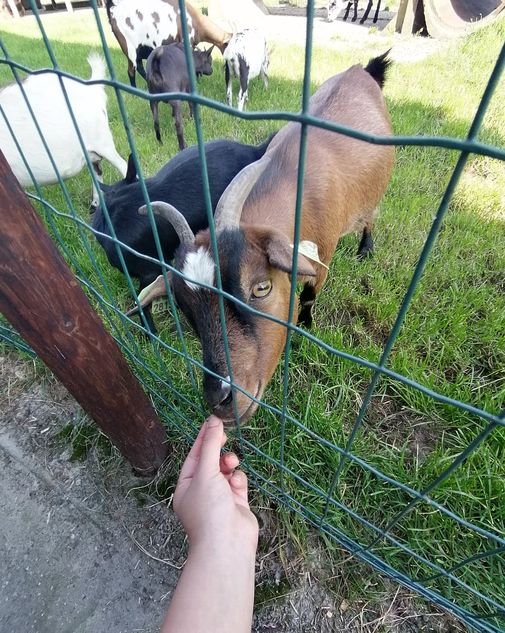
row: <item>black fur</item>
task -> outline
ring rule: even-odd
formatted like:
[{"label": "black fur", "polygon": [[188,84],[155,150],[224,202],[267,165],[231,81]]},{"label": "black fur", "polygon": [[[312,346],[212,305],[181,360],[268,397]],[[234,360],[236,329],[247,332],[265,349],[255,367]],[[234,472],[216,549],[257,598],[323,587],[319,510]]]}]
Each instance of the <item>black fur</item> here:
[{"label": "black fur", "polygon": [[238,57],[239,64],[240,84],[243,93],[247,92],[249,80],[249,67],[245,59],[240,55]]},{"label": "black fur", "polygon": [[[204,367],[219,375],[225,376],[228,372],[224,351],[218,294],[204,290],[190,291],[181,277],[175,275],[173,283],[174,294],[178,305],[199,337],[202,345]],[[222,232],[219,237],[218,252],[224,291],[245,303],[250,297],[244,297],[240,281],[240,265],[245,245],[244,233],[239,229]],[[241,306],[225,298],[224,303],[226,317],[236,319],[246,335],[252,337],[256,336],[255,317]],[[223,388],[220,380],[204,372],[203,382],[206,400],[213,406],[218,406],[228,393]],[[178,270],[182,270],[188,253],[187,247],[180,247],[176,252],[175,265]]]},{"label": "black fur", "polygon": [[[178,208],[184,215],[195,233],[207,227],[207,219],[200,163],[197,146],[193,146],[181,152],[166,164],[155,176],[146,179],[145,183],[150,199],[168,202]],[[118,239],[138,252],[158,259],[149,218],[138,213],[138,209],[145,204],[140,184],[137,180],[133,161],[130,156],[126,178],[113,185],[101,185],[109,214]],[[237,173],[246,166],[262,157],[272,137],[259,146],[251,146],[225,140],[208,142],[205,147],[212,206],[214,210],[222,193]],[[139,280],[141,289],[153,281],[161,272],[160,265],[143,259],[121,248],[129,274]],[[157,225],[165,260],[170,262],[180,242],[171,224],[159,217]],[[111,265],[122,271],[121,264],[113,242],[107,237],[96,235],[97,239],[105,251]],[[98,207],[93,216],[92,228],[109,236],[110,232],[102,209]]]},{"label": "black fur", "polygon": [[[220,234],[219,245],[219,253],[221,269],[221,275],[223,282],[223,290],[246,304],[249,298],[243,295],[241,284],[240,269],[240,263],[242,260],[245,244],[245,240],[242,230],[235,230],[225,231]],[[250,332],[254,331],[255,317],[241,306],[233,302],[229,302],[229,306],[234,315],[243,327]]]},{"label": "black fur", "polygon": [[385,82],[386,74],[391,64],[391,60],[387,57],[391,50],[391,48],[382,55],[374,58],[369,61],[365,69],[379,85],[382,90]]}]

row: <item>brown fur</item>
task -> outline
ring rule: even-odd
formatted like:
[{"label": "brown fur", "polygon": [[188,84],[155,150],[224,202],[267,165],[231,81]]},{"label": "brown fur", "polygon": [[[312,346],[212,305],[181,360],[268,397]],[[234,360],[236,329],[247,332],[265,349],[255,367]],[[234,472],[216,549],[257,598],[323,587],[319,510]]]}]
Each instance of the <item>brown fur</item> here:
[{"label": "brown fur", "polygon": [[[331,132],[311,127],[308,136],[300,241],[309,240],[317,244],[321,261],[329,265],[339,238],[347,233],[372,227],[375,210],[389,182],[394,160],[394,147],[370,144]],[[291,123],[280,130],[271,143],[265,155],[271,159],[269,165],[257,181],[243,207],[240,227],[246,239],[240,263],[240,287],[246,302],[256,309],[286,321],[288,316],[291,281],[290,277],[294,231],[296,189],[301,124]],[[331,78],[323,84],[311,99],[310,111],[313,115],[373,134],[388,135],[392,133],[390,121],[382,93],[376,81],[359,65]],[[255,329],[242,326],[226,301],[226,327],[230,344],[234,383],[253,396],[261,397],[278,364],[286,339],[287,328],[262,317],[254,317]],[[204,291],[196,298],[183,283],[176,286],[176,295],[180,300],[182,292],[191,311],[192,302],[200,302],[194,316],[206,323],[195,323],[203,345],[205,365],[223,377],[227,375],[216,294]],[[300,299],[310,317],[311,307],[327,276],[327,268],[298,255],[298,280],[306,283]],[[206,376],[204,380],[205,394],[215,413],[230,423],[233,419],[233,404],[223,398],[221,406],[212,402],[216,394],[224,393],[219,384]],[[237,407],[242,423],[250,417],[258,406],[246,395],[236,390]],[[256,283],[272,281],[272,290],[265,298],[255,298],[251,292]],[[211,252],[209,231],[197,235],[194,248],[203,245]],[[218,249],[222,265],[225,236],[218,236]]]},{"label": "brown fur", "polygon": [[[300,240],[309,240],[317,244],[321,261],[329,265],[340,236],[373,226],[374,212],[389,182],[394,160],[394,147],[370,144],[341,135],[311,127],[308,136]],[[271,159],[270,165],[254,186],[243,208],[241,223],[249,246],[241,270],[242,278],[247,286],[248,271],[262,271],[264,278],[273,277],[274,288],[261,309],[286,321],[288,316],[290,282],[289,275],[269,267],[265,250],[258,246],[255,234],[258,225],[265,225],[281,232],[293,243],[297,170],[299,150],[300,124],[290,123],[277,134],[266,153]],[[390,135],[392,131],[382,92],[377,84],[361,66],[355,66],[324,83],[311,99],[310,111],[313,115],[373,134]],[[286,328],[265,319],[259,319],[261,333],[254,373],[241,371],[252,352],[251,345],[240,345],[240,354],[232,355],[235,381],[254,395],[256,386],[261,382],[261,394],[274,372],[285,344]],[[328,270],[314,262],[316,276],[308,278],[308,285],[313,286],[316,296],[325,282]],[[239,412],[251,403],[246,395],[236,392]],[[253,404],[244,418],[250,417],[257,407]],[[229,418],[231,412],[229,408],[219,413]]]}]

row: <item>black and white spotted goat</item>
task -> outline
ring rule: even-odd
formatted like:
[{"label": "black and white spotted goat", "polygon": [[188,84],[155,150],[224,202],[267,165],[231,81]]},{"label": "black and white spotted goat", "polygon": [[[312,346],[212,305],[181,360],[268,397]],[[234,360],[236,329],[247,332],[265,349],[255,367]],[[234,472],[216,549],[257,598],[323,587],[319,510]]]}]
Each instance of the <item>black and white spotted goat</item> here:
[{"label": "black and white spotted goat", "polygon": [[225,78],[227,90],[227,97],[228,105],[232,105],[233,96],[232,81],[234,76],[239,77],[240,87],[237,106],[239,111],[243,111],[245,102],[248,98],[249,81],[261,75],[266,89],[268,85],[268,76],[269,58],[266,40],[262,32],[256,29],[250,28],[233,34],[223,55],[225,62]]}]

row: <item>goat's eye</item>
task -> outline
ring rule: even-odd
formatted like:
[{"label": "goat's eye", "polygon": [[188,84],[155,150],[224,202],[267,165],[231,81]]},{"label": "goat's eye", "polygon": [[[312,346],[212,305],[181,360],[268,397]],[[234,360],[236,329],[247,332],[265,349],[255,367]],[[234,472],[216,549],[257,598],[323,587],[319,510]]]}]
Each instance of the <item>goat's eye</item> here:
[{"label": "goat's eye", "polygon": [[253,297],[258,298],[262,298],[267,296],[271,291],[272,287],[272,283],[269,279],[261,282],[254,285],[252,289],[252,293]]}]

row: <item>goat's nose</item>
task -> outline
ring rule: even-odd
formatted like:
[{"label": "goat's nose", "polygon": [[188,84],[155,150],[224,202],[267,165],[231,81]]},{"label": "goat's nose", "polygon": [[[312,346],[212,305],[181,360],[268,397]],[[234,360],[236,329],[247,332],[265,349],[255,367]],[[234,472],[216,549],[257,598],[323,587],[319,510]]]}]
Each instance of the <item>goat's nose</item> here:
[{"label": "goat's nose", "polygon": [[216,408],[220,406],[223,406],[231,402],[232,397],[230,384],[221,379],[211,378],[207,382],[205,390],[205,397],[208,403],[212,408]]}]

